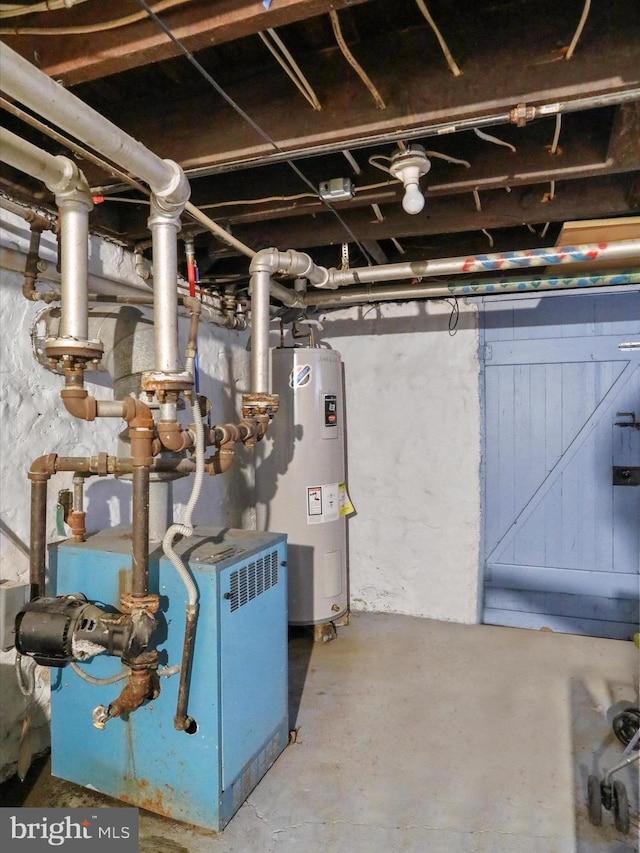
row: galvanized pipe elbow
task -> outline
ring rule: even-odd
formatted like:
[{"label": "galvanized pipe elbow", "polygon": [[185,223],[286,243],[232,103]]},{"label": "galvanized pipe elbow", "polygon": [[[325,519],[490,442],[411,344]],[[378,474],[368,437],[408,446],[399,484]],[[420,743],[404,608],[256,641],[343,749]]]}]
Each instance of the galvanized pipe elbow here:
[{"label": "galvanized pipe elbow", "polygon": [[88,393],[85,388],[66,388],[61,391],[61,398],[65,408],[72,416],[82,420],[91,421],[95,420],[98,412],[98,408],[96,399]]},{"label": "galvanized pipe elbow", "polygon": [[194,438],[192,434],[189,430],[183,430],[177,421],[160,420],[157,425],[157,431],[158,437],[164,448],[176,452],[181,452],[194,446]]},{"label": "galvanized pipe elbow", "polygon": [[56,473],[56,466],[57,454],[46,454],[39,457],[33,461],[29,469],[28,478],[33,481],[40,481],[47,480]]}]

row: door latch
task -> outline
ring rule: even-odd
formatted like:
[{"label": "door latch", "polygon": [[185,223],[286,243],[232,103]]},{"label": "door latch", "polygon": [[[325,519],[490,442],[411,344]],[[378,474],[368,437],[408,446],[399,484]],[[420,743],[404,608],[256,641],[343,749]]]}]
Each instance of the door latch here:
[{"label": "door latch", "polygon": [[613,466],[613,485],[624,486],[640,486],[640,466]]},{"label": "door latch", "polygon": [[621,427],[631,427],[640,430],[640,421],[637,421],[635,412],[616,412],[616,417],[628,418],[631,420],[625,421],[616,421],[614,425]]}]

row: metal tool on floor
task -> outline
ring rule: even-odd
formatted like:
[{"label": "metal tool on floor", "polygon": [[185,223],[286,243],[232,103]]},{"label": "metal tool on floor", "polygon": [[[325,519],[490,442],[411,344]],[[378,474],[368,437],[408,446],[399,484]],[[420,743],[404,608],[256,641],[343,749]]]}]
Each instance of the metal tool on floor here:
[{"label": "metal tool on floor", "polygon": [[602,781],[594,774],[588,776],[588,809],[590,822],[595,826],[602,826],[602,809],[613,811],[616,829],[623,834],[628,834],[630,826],[630,811],[627,791],[624,783],[617,780],[612,783],[612,776],[640,759],[640,708],[628,708],[616,715],[612,723],[613,730],[617,738],[626,745],[620,762],[605,772]]}]

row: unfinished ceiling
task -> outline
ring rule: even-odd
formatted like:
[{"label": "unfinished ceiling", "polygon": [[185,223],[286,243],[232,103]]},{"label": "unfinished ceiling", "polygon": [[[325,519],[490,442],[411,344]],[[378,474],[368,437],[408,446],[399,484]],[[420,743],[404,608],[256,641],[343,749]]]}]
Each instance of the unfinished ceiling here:
[{"label": "unfinished ceiling", "polygon": [[[45,3],[0,4],[2,40],[158,154],[181,163],[191,181],[192,202],[254,250],[270,246],[307,250],[318,263],[340,267],[342,244],[347,243],[352,265],[554,245],[564,221],[631,216],[640,210],[640,3],[636,0],[491,0],[331,0],[160,0],[147,7],[143,0],[83,0],[66,9],[64,0],[48,0],[61,8],[44,11]],[[91,215],[94,230],[131,245],[147,239],[145,196],[75,149],[95,193],[104,198]],[[246,276],[247,261],[186,216],[182,233],[195,235],[200,274],[206,283]],[[415,144],[423,145],[432,166],[419,185],[427,197],[423,211],[412,216],[402,209],[403,186],[385,170],[393,153]],[[56,154],[70,150],[33,125],[23,107],[3,99],[2,123]],[[43,187],[3,167],[0,188],[10,197],[49,203]],[[351,179],[353,197],[322,200],[318,193],[321,183]]]}]

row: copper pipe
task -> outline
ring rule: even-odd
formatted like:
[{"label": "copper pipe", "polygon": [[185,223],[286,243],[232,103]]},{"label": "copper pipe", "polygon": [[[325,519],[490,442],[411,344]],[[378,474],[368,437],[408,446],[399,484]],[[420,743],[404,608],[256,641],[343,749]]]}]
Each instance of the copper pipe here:
[{"label": "copper pipe", "polygon": [[157,431],[158,437],[165,448],[172,451],[180,452],[194,446],[194,438],[192,434],[189,430],[183,430],[178,422],[174,420],[160,420],[157,425]]},{"label": "copper pipe", "polygon": [[40,479],[32,478],[31,487],[30,545],[30,571],[31,599],[44,596],[46,592],[46,571],[45,564],[46,542],[46,513],[48,477]]},{"label": "copper pipe", "polygon": [[226,473],[230,468],[233,462],[235,445],[233,442],[229,442],[229,443],[222,445],[214,458],[209,462],[209,473],[214,475]]},{"label": "copper pipe", "polygon": [[82,388],[71,387],[61,390],[61,398],[66,410],[74,417],[87,421],[91,421],[95,420],[97,413],[97,402],[95,398],[89,395],[86,389]]},{"label": "copper pipe", "polygon": [[148,592],[149,520],[149,467],[141,465],[134,465],[132,475],[133,494],[132,499],[133,520],[132,541],[132,576],[131,591],[134,596],[146,596]]},{"label": "copper pipe", "polygon": [[46,594],[46,527],[47,485],[50,478],[55,472],[55,467],[57,458],[55,454],[49,454],[38,457],[31,465],[28,476],[31,481],[30,538],[30,573],[31,595],[32,599]]},{"label": "copper pipe", "polygon": [[157,694],[157,675],[152,669],[143,669],[139,670],[132,670],[126,685],[117,699],[108,705],[108,718],[115,718],[139,708],[145,700],[154,698]]},{"label": "copper pipe", "polygon": [[182,659],[176,711],[174,718],[174,728],[179,731],[189,731],[195,722],[187,714],[187,704],[192,660],[198,609],[198,603],[187,604],[186,611],[186,620]]}]

